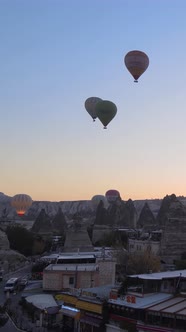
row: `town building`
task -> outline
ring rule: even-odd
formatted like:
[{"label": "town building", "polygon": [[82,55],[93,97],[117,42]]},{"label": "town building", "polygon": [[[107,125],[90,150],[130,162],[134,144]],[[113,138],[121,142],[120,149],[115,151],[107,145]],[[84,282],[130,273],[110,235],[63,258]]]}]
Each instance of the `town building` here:
[{"label": "town building", "polygon": [[[46,267],[43,272],[43,289],[49,291],[57,291],[69,288],[80,288],[100,286],[107,284],[115,284],[115,261],[111,260],[99,259],[94,263],[88,263],[70,264],[70,262],[67,264],[51,264]],[[71,258],[73,259],[73,255]]]},{"label": "town building", "polygon": [[147,233],[141,232],[133,232],[128,233],[128,250],[129,254],[135,253],[136,254],[143,254],[144,252],[148,252],[154,255],[160,255],[161,249],[161,242],[162,232],[160,229],[159,231],[145,232]]},{"label": "town building", "polygon": [[181,332],[186,331],[186,270],[180,270],[178,271],[170,271],[155,273],[132,275],[128,276],[122,287],[113,283],[96,287],[74,287],[70,286],[61,290],[49,291],[48,293],[53,295],[55,302],[50,301],[48,305],[46,299],[41,295],[47,293],[45,289],[39,290],[40,296],[30,297],[31,293],[26,289],[26,299],[34,303],[35,298],[36,307],[43,302],[40,315],[42,321],[54,324],[56,323],[71,332],[170,332]]},{"label": "town building", "polygon": [[160,253],[160,241],[154,241],[150,239],[143,239],[145,240],[139,239],[130,239],[129,237],[128,242],[128,251],[131,255],[132,253],[139,254],[143,254],[144,252],[148,252],[154,255],[159,255]]},{"label": "town building", "polygon": [[128,286],[123,294],[118,295],[117,289],[113,295],[112,292],[109,301],[108,299],[109,315],[109,321],[106,325],[107,327],[106,331],[109,332],[113,331],[122,332],[143,332],[147,331],[172,332],[181,332],[186,330],[186,270],[182,270],[178,271],[171,271],[128,276]]}]

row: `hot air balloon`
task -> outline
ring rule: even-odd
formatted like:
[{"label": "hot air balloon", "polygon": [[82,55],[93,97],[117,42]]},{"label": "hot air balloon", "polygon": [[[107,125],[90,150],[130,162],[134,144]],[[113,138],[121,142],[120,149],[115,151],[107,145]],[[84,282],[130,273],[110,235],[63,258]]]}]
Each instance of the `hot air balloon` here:
[{"label": "hot air balloon", "polygon": [[115,104],[113,102],[106,100],[102,100],[97,103],[95,108],[97,115],[97,116],[104,126],[104,129],[106,129],[108,124],[110,123],[110,122],[115,116],[117,112],[117,108]]},{"label": "hot air balloon", "polygon": [[113,202],[117,201],[118,198],[120,198],[120,194],[119,191],[118,191],[114,189],[111,189],[107,191],[105,195],[107,199],[107,200],[109,203],[113,203]]},{"label": "hot air balloon", "polygon": [[95,107],[98,102],[102,100],[101,98],[95,97],[91,97],[87,99],[86,98],[85,104],[85,108],[90,115],[93,119],[94,122],[97,117],[96,110],[95,112]]},{"label": "hot air balloon", "polygon": [[19,216],[23,216],[27,210],[32,204],[32,200],[30,196],[25,194],[17,194],[12,198],[11,203],[12,207],[14,207],[16,211]]},{"label": "hot air balloon", "polygon": [[97,207],[102,200],[103,203],[104,208],[106,208],[108,207],[108,203],[107,198],[103,195],[98,195],[100,194],[93,196],[91,200],[94,208],[98,208]]},{"label": "hot air balloon", "polygon": [[145,72],[149,65],[149,59],[147,55],[143,52],[136,50],[128,52],[125,56],[124,61],[124,62],[128,70],[134,78],[134,82],[138,82],[138,78]]}]

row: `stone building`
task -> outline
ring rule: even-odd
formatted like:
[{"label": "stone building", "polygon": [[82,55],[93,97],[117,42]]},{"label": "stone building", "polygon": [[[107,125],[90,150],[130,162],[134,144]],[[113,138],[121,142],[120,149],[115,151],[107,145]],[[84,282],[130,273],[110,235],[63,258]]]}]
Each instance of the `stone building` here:
[{"label": "stone building", "polygon": [[58,291],[70,288],[78,288],[98,286],[99,284],[99,267],[94,264],[80,264],[82,265],[70,264],[66,265],[60,264],[56,264],[54,265],[52,264],[45,268],[43,275],[43,290]]},{"label": "stone building", "polygon": [[[80,259],[78,263],[75,263],[75,257],[77,261],[77,256],[72,255],[68,254],[68,263],[65,263],[51,264],[44,269],[43,274],[43,289],[48,290],[57,291],[62,290],[65,288],[74,288],[93,287],[102,286],[108,284],[115,284],[115,268],[116,262],[112,259],[99,258],[95,258],[95,262],[89,264],[91,255],[83,255],[78,255]],[[87,256],[87,263],[86,260],[86,256]]]},{"label": "stone building", "polygon": [[179,260],[184,252],[186,252],[186,217],[180,217],[178,218],[167,218],[166,223],[165,221],[164,228],[162,233],[161,246],[161,256],[164,261],[169,264],[175,263],[174,262],[174,260]]},{"label": "stone building", "polygon": [[144,252],[148,252],[154,255],[159,255],[160,253],[160,241],[154,241],[150,239],[143,240],[139,239],[129,239],[128,242],[128,252],[130,253],[134,253],[143,254]]},{"label": "stone building", "polygon": [[63,250],[65,252],[78,252],[78,251],[82,252],[89,251],[93,251],[94,249],[90,239],[86,228],[84,227],[80,227],[78,229],[74,228],[72,228],[68,229],[66,233],[66,237]]}]

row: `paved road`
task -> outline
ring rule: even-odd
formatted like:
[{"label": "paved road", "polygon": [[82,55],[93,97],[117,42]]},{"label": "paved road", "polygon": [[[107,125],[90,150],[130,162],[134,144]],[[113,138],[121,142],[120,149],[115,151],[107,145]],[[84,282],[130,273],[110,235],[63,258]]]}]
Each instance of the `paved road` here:
[{"label": "paved road", "polygon": [[17,328],[15,328],[14,324],[10,321],[12,320],[8,320],[8,322],[2,327],[0,327],[0,332],[17,332],[18,331]]},{"label": "paved road", "polygon": [[[31,265],[26,265],[25,267],[21,268],[21,269],[10,273],[4,276],[3,282],[2,280],[0,283],[0,305],[3,305],[6,299],[6,295],[4,293],[4,286],[7,280],[11,278],[12,277],[21,277],[26,275],[30,273],[31,269]],[[12,294],[11,296],[13,296]]]},{"label": "paved road", "polygon": [[[7,323],[2,327],[0,327],[0,332],[27,332],[24,330],[20,329],[15,326],[11,320],[10,318]],[[37,327],[33,326],[31,331],[34,332],[46,332],[47,330],[46,328],[42,327]],[[51,330],[50,332],[52,332]],[[57,332],[56,330],[55,332]]]},{"label": "paved road", "polygon": [[[27,331],[29,330],[33,332],[44,332],[48,331],[48,329],[44,327],[36,327],[35,323],[31,323],[26,314],[23,314],[23,313],[17,304],[21,296],[22,291],[16,294],[10,293],[11,304],[14,308],[16,313],[17,313],[16,317],[17,317],[19,323],[21,322],[22,323],[17,325],[22,327],[26,330],[27,327]],[[2,282],[0,282],[0,305],[3,305],[6,299],[6,296],[4,292],[4,286],[7,280],[12,277],[21,277],[25,275],[29,274],[30,270],[31,270],[31,266],[27,266],[22,269],[18,271],[11,273],[11,275],[6,276]],[[24,330],[17,328],[16,327],[10,318],[7,323],[2,327],[0,327],[0,332],[21,332],[21,331],[25,332]],[[55,330],[50,329],[49,331],[51,332],[55,332],[59,331],[61,332],[61,329],[53,329]]]}]

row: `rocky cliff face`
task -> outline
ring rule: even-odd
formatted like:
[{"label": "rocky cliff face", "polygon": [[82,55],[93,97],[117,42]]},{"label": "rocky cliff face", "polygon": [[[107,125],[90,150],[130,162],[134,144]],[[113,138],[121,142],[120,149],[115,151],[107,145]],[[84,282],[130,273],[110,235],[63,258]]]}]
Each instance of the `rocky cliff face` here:
[{"label": "rocky cliff face", "polygon": [[150,209],[148,204],[147,201],[142,209],[138,220],[137,225],[138,228],[142,228],[146,230],[151,230],[156,227],[156,222],[155,217]]},{"label": "rocky cliff face", "polygon": [[[61,210],[66,223],[68,224],[72,221],[73,217],[78,212],[84,220],[88,220],[90,223],[94,223],[97,225],[105,225],[127,227],[135,228],[137,222],[140,216],[140,223],[142,223],[142,218],[140,214],[146,202],[148,203],[149,210],[153,213],[150,218],[150,211],[147,216],[142,215],[148,223],[153,221],[153,215],[155,219],[158,214],[157,221],[158,225],[164,224],[165,210],[169,209],[168,214],[175,215],[186,215],[183,211],[186,206],[186,197],[180,197],[172,200],[170,195],[164,198],[163,201],[159,199],[152,200],[140,200],[132,201],[131,199],[126,202],[119,199],[116,205],[112,204],[106,209],[100,206],[99,211],[94,208],[91,201],[73,201],[67,202],[63,201],[61,202],[35,201],[25,215],[23,220],[31,221],[35,221],[43,209],[49,218],[51,223]],[[0,192],[0,221],[2,225],[4,221],[11,221],[20,220],[15,211],[11,206],[11,197],[7,196]],[[47,222],[47,227],[49,232],[50,227]],[[64,219],[62,223],[64,225]],[[59,221],[59,216],[57,218]]]},{"label": "rocky cliff face", "polygon": [[158,223],[160,227],[163,227],[166,223],[168,219],[173,218],[178,218],[182,217],[186,218],[186,206],[177,198],[175,194],[171,194],[173,195],[169,195],[165,196],[161,204],[157,217],[157,225]]},{"label": "rocky cliff face", "polygon": [[4,231],[0,230],[0,250],[9,250],[10,248],[9,242],[6,234]]},{"label": "rocky cliff face", "polygon": [[59,234],[63,234],[66,233],[67,225],[64,214],[63,213],[60,207],[55,217],[53,218],[52,223],[53,233]]},{"label": "rocky cliff face", "polygon": [[15,251],[10,249],[10,247],[8,239],[6,234],[4,231],[0,230],[0,270],[3,270],[5,274],[6,273],[19,267],[26,262],[26,258],[22,255]]},{"label": "rocky cliff face", "polygon": [[[24,218],[28,220],[35,220],[38,216],[40,212],[44,209],[46,213],[50,218],[54,218],[60,209],[67,219],[71,219],[74,214],[77,213],[81,213],[82,216],[86,218],[87,217],[94,213],[94,208],[93,210],[92,201],[88,200],[80,201],[63,201],[59,202],[41,201],[34,201],[32,205],[29,209],[25,214]],[[0,217],[1,221],[12,220],[20,219],[19,218],[16,213],[15,209],[11,207],[11,197],[7,196],[2,193],[0,195]]]},{"label": "rocky cliff face", "polygon": [[135,228],[136,226],[137,213],[134,204],[131,199],[126,202],[126,203],[119,198],[118,199],[118,200],[114,202],[109,205],[108,209],[105,209],[102,202],[98,205],[96,212],[96,215],[94,224],[97,225],[105,225],[113,227],[120,227]]},{"label": "rocky cliff face", "polygon": [[[34,221],[32,232],[49,235],[64,232],[72,226],[77,228],[73,234],[79,231],[79,219],[85,230],[90,225],[94,225],[93,236],[93,241],[107,232],[112,231],[112,227],[129,228],[141,227],[148,230],[148,227],[155,227],[163,230],[161,245],[161,251],[162,257],[167,257],[173,260],[179,258],[186,249],[186,197],[177,197],[173,194],[169,196],[168,195],[162,200],[141,200],[135,201],[129,200],[126,202],[120,199],[116,202],[112,204],[106,209],[100,204],[96,210],[92,205],[92,201],[54,202],[34,202],[24,218],[27,219],[27,223],[32,220]],[[19,219],[10,204],[11,198],[1,193],[0,194],[0,225],[6,229],[5,221],[15,221]],[[9,244],[4,232],[0,237],[0,242],[2,251],[9,251]]]},{"label": "rocky cliff face", "polygon": [[163,230],[162,234],[161,243],[161,255],[162,259],[168,263],[172,264],[175,260],[180,259],[183,252],[186,252],[186,207],[181,200],[177,198],[174,194],[168,195],[163,199],[159,212],[157,216],[157,223],[162,230]]},{"label": "rocky cliff face", "polygon": [[35,221],[31,229],[32,232],[35,233],[40,234],[44,234],[49,233],[47,234],[52,234],[53,230],[52,229],[52,225],[50,219],[50,218],[47,214],[44,209],[42,209]]}]

